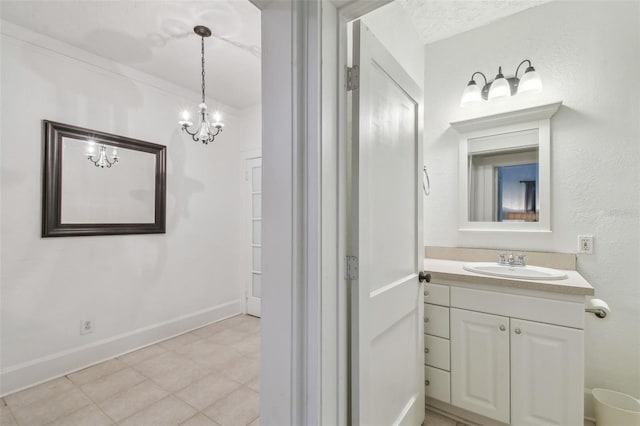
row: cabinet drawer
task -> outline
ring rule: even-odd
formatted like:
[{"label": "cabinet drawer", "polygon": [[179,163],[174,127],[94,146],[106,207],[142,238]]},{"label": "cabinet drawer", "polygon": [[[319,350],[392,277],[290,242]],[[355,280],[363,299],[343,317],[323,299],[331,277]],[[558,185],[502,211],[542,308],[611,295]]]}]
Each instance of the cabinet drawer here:
[{"label": "cabinet drawer", "polygon": [[425,335],[424,339],[425,345],[425,364],[445,370],[450,371],[450,344],[449,340],[429,335]]},{"label": "cabinet drawer", "polygon": [[425,304],[424,309],[424,333],[449,339],[449,308],[437,305],[429,304]]},{"label": "cabinet drawer", "polygon": [[450,373],[433,367],[425,366],[424,370],[425,380],[425,396],[440,400],[445,402],[450,403]]},{"label": "cabinet drawer", "polygon": [[428,303],[440,305],[449,306],[450,302],[449,290],[450,286],[430,283],[425,284],[424,303]]}]

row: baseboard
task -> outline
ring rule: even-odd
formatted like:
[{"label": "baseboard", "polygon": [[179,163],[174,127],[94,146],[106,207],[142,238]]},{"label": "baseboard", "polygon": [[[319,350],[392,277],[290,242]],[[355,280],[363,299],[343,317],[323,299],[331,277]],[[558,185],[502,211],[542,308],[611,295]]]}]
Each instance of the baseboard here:
[{"label": "baseboard", "polygon": [[88,344],[42,357],[5,368],[0,374],[0,397],[73,372],[175,336],[240,313],[244,312],[244,302],[239,299],[213,307],[205,309],[145,327]]}]

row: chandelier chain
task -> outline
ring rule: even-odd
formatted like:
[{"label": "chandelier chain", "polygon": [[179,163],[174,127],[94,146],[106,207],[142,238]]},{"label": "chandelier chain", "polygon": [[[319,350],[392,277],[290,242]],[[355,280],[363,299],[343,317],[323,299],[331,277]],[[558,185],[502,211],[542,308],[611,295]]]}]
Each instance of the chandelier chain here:
[{"label": "chandelier chain", "polygon": [[201,57],[202,77],[202,103],[205,103],[205,64],[204,43],[204,37],[201,37]]}]

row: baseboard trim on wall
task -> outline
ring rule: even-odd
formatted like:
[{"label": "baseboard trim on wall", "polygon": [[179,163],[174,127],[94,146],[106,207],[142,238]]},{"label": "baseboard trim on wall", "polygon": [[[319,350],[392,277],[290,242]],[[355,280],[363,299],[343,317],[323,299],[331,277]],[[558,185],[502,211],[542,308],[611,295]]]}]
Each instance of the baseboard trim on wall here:
[{"label": "baseboard trim on wall", "polygon": [[243,312],[244,304],[242,300],[238,299],[198,311],[104,339],[85,345],[48,355],[22,363],[7,367],[0,374],[0,397],[88,367],[107,360],[173,337]]}]

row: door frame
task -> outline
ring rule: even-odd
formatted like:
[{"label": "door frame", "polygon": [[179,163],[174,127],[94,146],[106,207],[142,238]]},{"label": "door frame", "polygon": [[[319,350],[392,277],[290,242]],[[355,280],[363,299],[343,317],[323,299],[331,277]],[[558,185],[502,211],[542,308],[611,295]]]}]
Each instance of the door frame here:
[{"label": "door frame", "polygon": [[346,91],[344,83],[344,71],[347,64],[347,22],[359,18],[392,0],[251,0],[261,11],[262,33],[262,75],[263,195],[263,263],[262,322],[260,420],[262,425],[304,424],[325,424],[346,425],[349,421],[349,392],[347,388],[347,288],[344,280],[346,236]]}]

